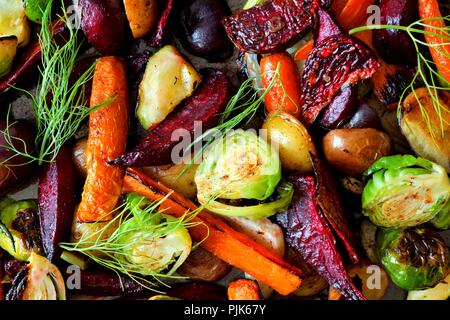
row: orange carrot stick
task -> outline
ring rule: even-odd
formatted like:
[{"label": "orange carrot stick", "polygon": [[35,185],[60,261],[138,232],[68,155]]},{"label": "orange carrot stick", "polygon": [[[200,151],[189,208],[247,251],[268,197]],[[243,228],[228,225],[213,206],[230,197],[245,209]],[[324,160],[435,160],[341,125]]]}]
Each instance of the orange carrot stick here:
[{"label": "orange carrot stick", "polygon": [[229,300],[261,300],[260,294],[260,290],[259,286],[256,281],[251,280],[247,279],[239,279],[234,281],[229,284],[227,292]]},{"label": "orange carrot stick", "polygon": [[[444,31],[446,24],[443,19],[434,19],[425,21],[424,24],[426,24],[425,31],[435,33],[436,35],[425,34],[425,38],[429,46],[432,57],[440,74],[450,83],[450,45],[448,40],[450,35],[448,31]],[[418,0],[420,19],[442,18],[442,16],[439,8],[439,4],[437,0]]]},{"label": "orange carrot stick", "polygon": [[[301,274],[301,271],[285,262],[273,253],[244,235],[236,231],[220,220],[206,212],[202,211],[191,221],[202,224],[189,228],[189,232],[195,241],[201,242],[201,246],[226,262],[244,271],[275,289],[278,293],[286,295],[292,293],[301,283],[301,279],[294,273]],[[128,173],[125,177],[123,187],[123,193],[137,193],[155,201],[159,201],[165,198],[169,189],[152,180],[136,170],[128,169]],[[160,209],[176,217],[182,217],[190,210],[196,209],[195,205],[180,195],[170,190],[169,197],[161,204]]]},{"label": "orange carrot stick", "polygon": [[274,72],[279,68],[279,77],[275,82],[271,89],[265,97],[265,105],[269,113],[277,111],[284,111],[298,117],[301,111],[300,109],[301,99],[300,74],[297,66],[295,62],[287,52],[278,53],[263,57],[260,64],[262,83],[264,89],[268,88],[276,76]]},{"label": "orange carrot stick", "polygon": [[108,165],[107,162],[116,158],[125,152],[128,132],[128,115],[129,111],[127,82],[124,62],[118,57],[104,57],[99,59],[95,68],[90,105],[94,106],[101,105],[112,98],[112,102],[91,113],[89,121],[89,133],[86,150],[87,178],[85,184],[81,202],[77,211],[77,219],[81,222],[92,222],[111,219],[110,212],[114,209],[121,194],[124,171],[122,168]]},{"label": "orange carrot stick", "polygon": [[314,40],[312,39],[310,40],[296,51],[294,58],[297,62],[298,61],[306,60],[310,54],[313,48],[314,44]]},{"label": "orange carrot stick", "polygon": [[367,18],[367,8],[375,3],[375,0],[348,0],[344,6],[341,11],[337,12],[337,20],[342,27],[347,31],[353,28],[360,26],[365,23],[365,19]]}]

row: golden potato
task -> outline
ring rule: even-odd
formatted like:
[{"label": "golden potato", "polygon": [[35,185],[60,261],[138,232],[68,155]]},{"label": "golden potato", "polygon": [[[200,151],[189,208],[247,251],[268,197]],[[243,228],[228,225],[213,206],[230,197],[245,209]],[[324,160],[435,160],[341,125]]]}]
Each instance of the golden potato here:
[{"label": "golden potato", "polygon": [[124,0],[124,5],[127,18],[134,38],[140,38],[146,35],[154,27],[157,22],[158,18],[158,0]]},{"label": "golden potato", "polygon": [[282,165],[284,170],[307,174],[312,172],[312,165],[310,155],[310,153],[317,154],[316,149],[307,130],[300,121],[293,116],[286,113],[281,113],[274,115],[269,115],[264,123],[262,128],[267,130],[267,136],[268,140],[274,147],[278,148]]},{"label": "golden potato", "polygon": [[371,166],[374,162],[382,157],[390,154],[392,147],[390,137],[385,133],[375,129],[370,128],[358,129],[338,129],[330,131],[323,139],[323,148],[324,154],[328,162],[335,168],[349,175],[354,176],[360,175]]}]

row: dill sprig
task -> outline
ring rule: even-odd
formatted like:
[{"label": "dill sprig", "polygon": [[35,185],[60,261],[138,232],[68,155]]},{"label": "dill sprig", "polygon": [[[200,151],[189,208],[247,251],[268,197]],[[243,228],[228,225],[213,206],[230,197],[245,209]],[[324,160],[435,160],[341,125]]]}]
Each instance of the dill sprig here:
[{"label": "dill sprig", "polygon": [[[31,98],[37,129],[35,140],[35,154],[26,149],[22,151],[16,148],[10,135],[8,126],[4,131],[7,143],[6,148],[18,156],[22,156],[29,160],[26,164],[34,162],[41,164],[54,161],[62,146],[74,136],[91,112],[100,106],[94,107],[84,106],[85,96],[84,88],[86,83],[92,79],[95,66],[94,64],[71,85],[71,75],[82,47],[82,42],[78,40],[77,30],[68,26],[68,36],[65,43],[60,45],[52,35],[51,24],[51,12],[53,1],[49,1],[42,18],[42,25],[39,35],[39,41],[41,49],[42,65],[39,69],[40,77],[35,95],[25,90],[15,88]],[[64,4],[62,4],[63,15],[58,18],[67,23],[68,19]],[[110,101],[101,105],[107,105]]]},{"label": "dill sprig", "polygon": [[[163,279],[179,279],[184,277],[173,275],[186,257],[173,257],[162,271],[159,267],[161,262],[148,256],[143,256],[141,251],[139,255],[133,254],[132,248],[153,244],[152,240],[163,239],[180,228],[189,228],[197,226],[203,223],[192,221],[204,207],[200,207],[193,211],[187,211],[183,217],[166,219],[164,210],[157,209],[171,194],[158,201],[151,202],[142,197],[138,202],[127,200],[113,211],[113,219],[106,223],[102,222],[102,227],[92,232],[82,234],[81,238],[75,243],[60,243],[60,247],[68,251],[76,252],[86,256],[96,263],[114,272],[118,275],[125,275],[149,290],[161,293],[156,287],[159,285],[168,286]],[[134,258],[145,258],[138,264]],[[126,241],[128,236],[130,236],[133,241]],[[124,226],[130,222],[132,227]],[[193,245],[193,249],[200,244]],[[139,237],[134,236],[137,232]]]},{"label": "dill sprig", "polygon": [[[434,128],[427,109],[421,102],[415,91],[415,85],[419,82],[423,83],[427,89],[431,97],[434,110],[439,118],[440,126],[440,133],[443,138],[445,131],[445,125],[449,125],[442,115],[450,112],[449,108],[443,104],[439,96],[439,91],[450,91],[450,85],[443,75],[438,72],[434,61],[426,56],[421,50],[422,47],[432,48],[436,50],[444,56],[450,59],[450,53],[443,47],[450,45],[450,28],[448,24],[450,21],[450,16],[443,17],[420,19],[407,26],[391,25],[370,25],[355,28],[349,31],[350,35],[363,31],[377,29],[392,29],[405,31],[411,39],[414,45],[417,55],[417,70],[411,82],[404,90],[400,98],[398,106],[398,118],[401,114],[403,101],[410,90],[414,94],[420,108],[423,118],[426,123],[432,139],[435,141],[436,137],[436,128]],[[430,44],[420,39],[421,35],[428,35],[443,39],[442,43],[436,44]],[[437,27],[426,23],[427,21],[443,20],[446,24],[446,27]],[[432,31],[424,30],[425,27]]]}]

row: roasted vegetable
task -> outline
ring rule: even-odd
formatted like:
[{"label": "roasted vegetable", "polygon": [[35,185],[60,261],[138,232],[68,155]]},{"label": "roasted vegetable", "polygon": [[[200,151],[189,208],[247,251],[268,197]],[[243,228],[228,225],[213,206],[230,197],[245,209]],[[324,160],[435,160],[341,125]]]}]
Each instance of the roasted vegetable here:
[{"label": "roasted vegetable", "polygon": [[[408,34],[404,31],[391,29],[377,30],[376,29],[372,31],[373,39],[373,43],[376,49],[384,61],[393,64],[400,64],[413,65],[417,63],[416,50],[412,41]],[[418,20],[418,13],[417,0],[381,0],[379,4],[380,8],[380,24],[385,25],[398,25],[407,26]]]},{"label": "roasted vegetable", "polygon": [[140,38],[144,36],[151,31],[157,22],[158,16],[158,0],[125,0],[123,1],[127,18],[134,38]]},{"label": "roasted vegetable", "polygon": [[230,8],[225,0],[189,0],[183,2],[183,6],[180,13],[180,20],[178,30],[180,40],[184,48],[191,54],[205,58],[211,61],[222,61],[230,57],[233,53],[234,49],[226,34],[221,21],[224,17],[231,14]]},{"label": "roasted vegetable", "polygon": [[228,300],[242,300],[240,301],[247,300],[261,300],[260,289],[257,282],[252,280],[244,279],[239,279],[229,283],[227,292],[228,296]]},{"label": "roasted vegetable", "polygon": [[447,300],[450,296],[450,272],[444,280],[435,286],[431,288],[422,290],[416,290],[408,292],[407,300]]},{"label": "roasted vegetable", "polygon": [[319,125],[325,128],[329,129],[333,129],[337,128],[341,126],[353,116],[357,107],[358,97],[358,87],[355,85],[344,85],[330,103],[328,107],[320,118]]},{"label": "roasted vegetable", "polygon": [[448,201],[446,205],[444,207],[430,222],[434,227],[440,229],[445,230],[450,229],[450,201]]},{"label": "roasted vegetable", "polygon": [[76,142],[72,150],[72,160],[76,168],[78,173],[84,178],[85,178],[87,174],[86,153],[87,142],[87,138],[82,138]]},{"label": "roasted vegetable", "polygon": [[112,54],[117,52],[123,48],[125,43],[125,29],[126,19],[123,14],[120,0],[80,0],[78,4],[81,12],[81,27],[91,45],[94,46],[97,51],[104,55]]},{"label": "roasted vegetable", "polygon": [[286,113],[280,113],[276,112],[267,116],[262,128],[267,131],[267,138],[269,143],[278,149],[279,155],[283,169],[284,169],[290,172],[297,172],[305,174],[312,173],[312,166],[310,154],[318,154],[311,137],[306,129],[300,121],[293,116]]},{"label": "roasted vegetable", "polygon": [[217,281],[223,278],[231,269],[230,265],[229,265],[201,247],[199,247],[193,250],[185,261],[179,268],[176,272],[183,276],[188,277],[195,280],[199,280],[211,282]]},{"label": "roasted vegetable", "polygon": [[[301,282],[297,275],[302,273],[299,269],[287,263],[271,251],[255,242],[245,235],[236,231],[224,222],[205,211],[200,211],[191,221],[200,223],[189,228],[190,236],[203,247],[221,259],[268,285],[278,292],[284,295],[290,294],[297,289]],[[174,192],[158,182],[152,180],[135,169],[128,169],[124,181],[124,192],[134,192],[156,201],[164,200],[160,208],[166,210],[165,213],[178,217],[186,217],[187,210],[199,210],[196,205],[182,196]],[[186,218],[192,218],[189,214]]]},{"label": "roasted vegetable", "polygon": [[345,126],[345,128],[372,128],[377,129],[381,128],[381,120],[377,113],[366,101],[362,101],[359,105],[356,111],[350,120]]},{"label": "roasted vegetable", "polygon": [[317,118],[322,110],[324,110],[332,101],[334,96],[339,93],[342,87],[348,84],[352,85],[360,81],[371,77],[376,71],[379,66],[376,57],[370,48],[357,39],[344,34],[330,15],[322,9],[318,9],[318,13],[320,26],[313,50],[306,61],[301,83],[302,91],[302,112],[301,117],[305,126],[310,126]]},{"label": "roasted vegetable", "polygon": [[292,0],[272,0],[259,5],[255,6],[248,10],[243,10],[223,19],[223,23],[229,38],[243,52],[250,52],[262,54],[273,53],[285,49],[305,35],[309,31],[312,20],[310,12],[314,11],[316,7],[305,7],[302,1]]},{"label": "roasted vegetable", "polygon": [[18,42],[16,36],[11,36],[9,37],[0,37],[0,78],[1,78],[9,73],[12,67],[17,50]]},{"label": "roasted vegetable", "polygon": [[[194,138],[194,132],[196,128],[196,122],[201,122],[203,130],[207,130],[215,126],[219,121],[219,115],[226,107],[233,91],[233,85],[226,75],[219,70],[209,69],[204,72],[203,80],[199,87],[190,98],[186,99],[179,107],[177,111],[168,116],[166,120],[154,129],[141,141],[139,145],[130,152],[122,156],[111,162],[112,164],[117,165],[135,167],[139,167],[172,164],[172,155],[174,147],[180,144],[180,141],[172,138],[173,133],[181,130],[190,134],[190,139]],[[182,158],[182,155],[176,154],[176,156]],[[179,139],[179,136],[174,136]]]},{"label": "roasted vegetable", "polygon": [[11,142],[14,147],[22,152],[32,153],[34,149],[33,133],[30,130],[30,126],[27,122],[22,120],[10,123],[0,119],[0,193],[4,194],[7,191],[16,186],[17,186],[31,175],[34,166],[28,162],[28,160],[8,149],[9,142]]},{"label": "roasted vegetable", "polygon": [[[433,100],[428,88],[420,88],[409,94],[403,102],[401,117],[399,122],[403,133],[407,139],[410,145],[418,156],[431,160],[441,165],[450,173],[450,113],[445,110],[436,110]],[[440,103],[448,109],[450,106],[450,92],[446,91],[440,91],[438,97]]]},{"label": "roasted vegetable", "polygon": [[315,198],[316,186],[315,179],[312,177],[297,175],[289,177],[289,181],[294,184],[295,191],[293,200],[288,210],[276,216],[277,221],[285,232],[285,238],[290,247],[305,261],[309,264],[331,285],[344,295],[345,298],[354,300],[365,299],[362,295],[351,281],[346,271],[340,255],[337,249],[334,236],[328,225]]},{"label": "roasted vegetable", "polygon": [[50,0],[25,0],[23,3],[25,11],[25,13],[29,20],[30,20],[35,23],[41,23],[43,15],[43,13],[45,10]]},{"label": "roasted vegetable", "polygon": [[200,76],[192,66],[178,51],[175,47],[169,45],[164,47],[157,52],[149,59],[139,90],[139,100],[136,112],[138,118],[141,124],[144,128],[149,130],[155,127],[169,115],[181,101],[192,95],[194,91],[201,81]]},{"label": "roasted vegetable", "polygon": [[128,99],[128,89],[124,62],[118,57],[104,57],[99,59],[95,68],[91,98],[91,107],[100,105],[112,99],[108,104],[92,112],[89,119],[89,135],[86,150],[87,176],[83,192],[82,199],[77,211],[77,217],[80,222],[96,222],[100,220],[109,220],[111,212],[115,207],[121,192],[124,169],[112,166],[107,163],[124,152],[126,148],[127,139],[129,106]]},{"label": "roasted vegetable", "polygon": [[[198,191],[197,198],[209,211],[226,216],[239,216],[255,218],[264,218],[286,209],[292,197],[293,189],[289,183],[281,183],[281,165],[280,160],[274,149],[261,138],[251,131],[237,130],[214,142],[211,146],[196,172],[195,180]],[[249,203],[239,207],[239,200],[246,200],[268,201],[264,203]],[[273,195],[276,189],[275,199],[267,199]]]},{"label": "roasted vegetable", "polygon": [[38,217],[36,213],[36,202],[32,200],[24,200],[26,201],[12,202],[8,201],[4,202],[0,211],[0,247],[6,251],[15,258],[22,261],[26,261],[30,256],[33,250],[40,251],[41,247],[41,238]]},{"label": "roasted vegetable", "polygon": [[59,247],[59,243],[66,239],[70,231],[75,211],[75,200],[74,196],[76,192],[75,184],[76,182],[75,169],[71,157],[71,151],[70,147],[66,146],[60,150],[55,162],[47,164],[39,180],[38,195],[38,201],[39,215],[42,238],[43,249],[48,260],[53,261],[59,257],[61,253],[61,249]]},{"label": "roasted vegetable", "polygon": [[366,129],[336,129],[329,132],[323,139],[323,148],[324,154],[328,162],[335,168],[351,176],[359,176],[365,171],[376,161],[382,157],[389,155],[392,149],[392,145],[389,136],[385,133],[375,129],[368,128]]},{"label": "roasted vegetable", "polygon": [[395,230],[381,230],[378,236],[378,250],[381,263],[394,283],[398,286],[409,291],[431,287],[439,283],[446,275],[448,270],[449,256],[449,251],[443,239],[438,234],[426,229],[416,228],[415,229]]},{"label": "roasted vegetable", "polygon": [[166,2],[166,6],[162,12],[162,13],[155,29],[151,37],[150,44],[152,47],[156,48],[160,48],[162,45],[165,36],[168,23],[174,7],[175,0],[167,0]]},{"label": "roasted vegetable", "polygon": [[[369,300],[382,300],[388,288],[389,284],[389,278],[387,273],[383,269],[376,265],[371,265],[365,261],[357,265],[350,267],[348,273],[350,277],[354,281],[358,279],[361,284],[361,290],[364,296]],[[374,271],[377,272],[375,275]]]},{"label": "roasted vegetable", "polygon": [[436,214],[440,212],[450,197],[450,181],[444,168],[427,160],[409,155],[402,156],[397,155],[381,158],[368,169],[364,175],[369,180],[364,189],[362,197],[362,204],[363,214],[369,217],[374,225],[390,228],[401,228],[417,226],[431,220]]},{"label": "roasted vegetable", "polygon": [[12,286],[7,295],[6,300],[66,300],[66,295],[65,282],[60,272],[56,266],[52,264],[45,258],[34,253],[32,253],[28,261],[27,267],[18,273],[14,279]]},{"label": "roasted vegetable", "polygon": [[26,16],[22,0],[0,0],[0,38],[12,36],[15,36],[17,39],[19,47],[24,47],[29,43],[31,31],[29,23]]},{"label": "roasted vegetable", "polygon": [[269,92],[265,95],[264,103],[268,112],[280,112],[280,111],[292,114],[297,118],[300,113],[300,107],[301,103],[300,98],[301,93],[300,82],[300,74],[297,65],[291,56],[286,52],[283,52],[265,56],[261,59],[260,66],[260,74],[262,81],[262,88],[267,90],[270,86]]}]

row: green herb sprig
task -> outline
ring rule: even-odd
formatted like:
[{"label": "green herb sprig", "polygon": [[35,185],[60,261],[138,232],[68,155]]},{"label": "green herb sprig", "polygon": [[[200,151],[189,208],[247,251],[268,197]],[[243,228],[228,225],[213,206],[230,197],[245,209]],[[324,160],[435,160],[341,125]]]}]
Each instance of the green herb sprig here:
[{"label": "green herb sprig", "polygon": [[[82,48],[82,42],[78,40],[77,29],[68,27],[68,36],[65,43],[60,46],[52,34],[51,12],[53,1],[49,1],[42,19],[42,26],[39,36],[39,41],[42,53],[42,65],[39,69],[40,78],[35,95],[28,91],[16,88],[31,98],[37,129],[35,140],[35,154],[28,150],[19,150],[14,144],[9,131],[9,124],[3,132],[7,142],[6,148],[16,154],[29,160],[23,165],[35,162],[41,164],[54,161],[62,146],[76,134],[83,122],[93,110],[110,103],[110,101],[95,107],[84,106],[85,96],[84,90],[86,83],[92,79],[95,66],[95,63],[72,84],[70,78],[78,57]],[[62,8],[64,15],[58,18],[65,22],[69,20],[63,3]]]},{"label": "green herb sprig", "polygon": [[[416,21],[407,26],[391,25],[369,25],[355,28],[349,31],[350,35],[363,31],[370,30],[392,29],[406,32],[413,42],[417,55],[417,70],[411,82],[404,90],[400,98],[398,106],[398,116],[400,117],[402,109],[402,105],[406,96],[410,91],[414,94],[421,110],[422,116],[427,125],[428,129],[433,140],[436,138],[436,128],[433,128],[427,108],[422,104],[415,91],[415,85],[420,82],[424,84],[428,91],[432,99],[433,107],[439,118],[440,124],[440,133],[443,138],[445,131],[445,125],[449,125],[442,115],[450,112],[449,108],[443,104],[439,96],[439,91],[450,91],[450,85],[443,75],[437,71],[435,62],[427,57],[420,49],[424,47],[432,48],[438,50],[441,54],[450,59],[450,53],[445,50],[444,46],[450,45],[450,28],[447,23],[450,23],[450,16],[439,18],[429,18]],[[420,35],[429,35],[443,39],[443,43],[439,44],[430,44],[420,39]],[[442,20],[446,23],[446,27],[436,27],[426,23],[435,20]],[[425,27],[429,28],[433,31],[425,31]]]}]

